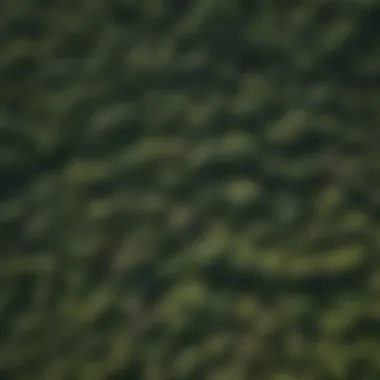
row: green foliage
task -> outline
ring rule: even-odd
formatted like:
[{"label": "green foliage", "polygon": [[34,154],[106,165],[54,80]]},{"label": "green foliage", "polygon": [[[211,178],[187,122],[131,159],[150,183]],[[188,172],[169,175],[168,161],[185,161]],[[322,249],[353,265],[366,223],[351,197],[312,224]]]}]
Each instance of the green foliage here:
[{"label": "green foliage", "polygon": [[134,379],[153,380],[230,380],[261,379],[265,380],[378,379],[380,375],[380,237],[380,151],[378,147],[380,59],[378,45],[379,8],[375,1],[309,1],[293,7],[285,2],[252,2],[223,0],[69,1],[39,1],[10,1],[2,5],[0,47],[0,283],[0,377],[5,379],[104,380]]}]

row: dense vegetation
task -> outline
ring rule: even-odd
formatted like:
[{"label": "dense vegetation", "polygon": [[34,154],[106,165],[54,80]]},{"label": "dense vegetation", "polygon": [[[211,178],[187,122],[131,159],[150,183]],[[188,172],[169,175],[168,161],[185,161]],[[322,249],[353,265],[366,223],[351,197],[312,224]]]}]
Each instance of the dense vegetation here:
[{"label": "dense vegetation", "polygon": [[0,244],[0,379],[77,380],[242,380],[251,379],[274,380],[379,380],[380,372],[380,8],[377,0],[310,0],[294,5],[288,1],[179,0],[61,1],[3,1],[0,18]]}]

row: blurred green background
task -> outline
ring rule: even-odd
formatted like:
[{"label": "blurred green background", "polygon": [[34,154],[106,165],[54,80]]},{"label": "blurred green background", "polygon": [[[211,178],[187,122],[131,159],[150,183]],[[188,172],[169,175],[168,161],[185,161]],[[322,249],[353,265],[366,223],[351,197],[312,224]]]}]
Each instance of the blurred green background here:
[{"label": "blurred green background", "polygon": [[380,380],[380,3],[375,0],[243,1],[223,0],[68,0],[2,1],[0,21],[0,380],[199,380]]}]

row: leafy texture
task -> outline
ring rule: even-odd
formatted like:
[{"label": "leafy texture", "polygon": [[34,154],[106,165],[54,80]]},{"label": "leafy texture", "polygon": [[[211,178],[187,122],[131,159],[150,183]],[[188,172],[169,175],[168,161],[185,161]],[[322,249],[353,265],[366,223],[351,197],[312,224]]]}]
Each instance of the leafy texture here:
[{"label": "leafy texture", "polygon": [[0,368],[2,379],[155,380],[256,380],[380,379],[380,152],[379,147],[380,9],[376,1],[311,0],[293,7],[289,2],[209,0],[183,1],[3,1],[0,18],[0,244]]}]

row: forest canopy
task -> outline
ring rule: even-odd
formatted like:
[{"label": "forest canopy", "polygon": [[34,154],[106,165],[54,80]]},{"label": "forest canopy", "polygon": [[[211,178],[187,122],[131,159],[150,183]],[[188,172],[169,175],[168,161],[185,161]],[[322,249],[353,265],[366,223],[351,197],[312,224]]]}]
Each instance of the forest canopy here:
[{"label": "forest canopy", "polygon": [[0,15],[0,283],[0,378],[16,380],[119,380],[123,379],[150,380],[320,380],[378,380],[380,376],[380,112],[380,8],[377,1],[345,0],[294,2],[213,0],[79,1],[41,1],[4,1]]}]

